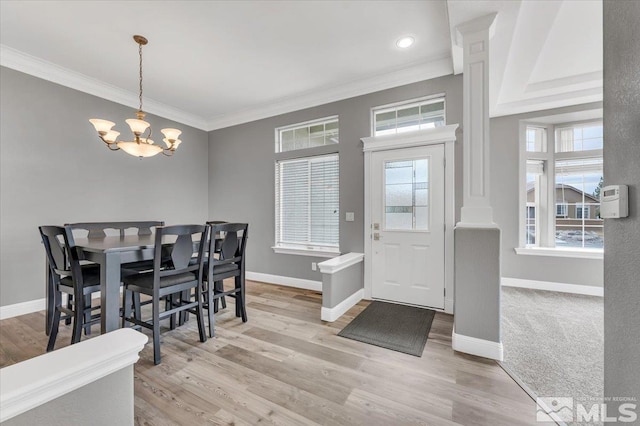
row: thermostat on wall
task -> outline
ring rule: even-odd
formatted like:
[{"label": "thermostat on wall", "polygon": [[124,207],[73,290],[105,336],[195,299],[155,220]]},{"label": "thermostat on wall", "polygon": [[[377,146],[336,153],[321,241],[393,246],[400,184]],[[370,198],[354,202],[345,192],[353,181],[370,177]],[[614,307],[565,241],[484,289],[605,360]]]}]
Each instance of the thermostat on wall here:
[{"label": "thermostat on wall", "polygon": [[601,194],[600,218],[623,218],[628,216],[628,185],[610,185],[602,188]]}]

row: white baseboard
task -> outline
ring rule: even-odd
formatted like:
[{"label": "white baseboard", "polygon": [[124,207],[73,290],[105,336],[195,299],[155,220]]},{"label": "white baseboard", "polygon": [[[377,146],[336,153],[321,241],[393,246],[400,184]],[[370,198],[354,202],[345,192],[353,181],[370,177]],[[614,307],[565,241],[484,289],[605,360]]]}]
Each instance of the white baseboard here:
[{"label": "white baseboard", "polygon": [[[0,307],[0,320],[10,318],[35,312],[41,311],[46,309],[46,298],[33,300]],[[92,294],[92,299],[99,299],[101,295],[100,291]],[[63,294],[63,302],[66,300]],[[122,293],[122,287],[119,292]]]},{"label": "white baseboard", "polygon": [[260,273],[254,272],[246,272],[245,276],[247,280],[257,281],[270,284],[274,284],[322,292],[322,282],[304,279]]},{"label": "white baseboard", "polygon": [[41,298],[43,299],[39,299],[3,306],[0,307],[0,320],[14,317],[31,313],[40,311],[46,309],[46,298]]},{"label": "white baseboard", "polygon": [[499,361],[503,361],[503,346],[501,342],[494,342],[467,336],[455,333],[455,327],[452,334],[452,348],[457,351],[479,356]]},{"label": "white baseboard", "polygon": [[586,295],[604,297],[603,288],[601,287],[571,284],[543,281],[529,280],[524,279],[501,277],[501,286],[524,288],[559,292]]},{"label": "white baseboard", "polygon": [[360,289],[341,302],[333,308],[327,308],[323,306],[321,309],[321,321],[333,322],[335,321],[361,300],[363,299],[364,295],[364,289]]}]

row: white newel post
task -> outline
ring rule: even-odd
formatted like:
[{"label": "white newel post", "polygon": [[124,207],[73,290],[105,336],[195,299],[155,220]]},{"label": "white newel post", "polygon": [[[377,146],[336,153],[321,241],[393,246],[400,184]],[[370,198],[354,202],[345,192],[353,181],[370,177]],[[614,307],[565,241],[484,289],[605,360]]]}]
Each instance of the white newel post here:
[{"label": "white newel post", "polygon": [[493,34],[496,14],[491,14],[464,23],[456,28],[456,43],[463,48],[463,205],[461,211],[461,220],[455,227],[455,314],[452,346],[455,350],[494,359],[502,360],[502,346],[500,334],[500,230],[493,220],[493,212],[490,200],[490,171],[489,64],[490,40]]}]

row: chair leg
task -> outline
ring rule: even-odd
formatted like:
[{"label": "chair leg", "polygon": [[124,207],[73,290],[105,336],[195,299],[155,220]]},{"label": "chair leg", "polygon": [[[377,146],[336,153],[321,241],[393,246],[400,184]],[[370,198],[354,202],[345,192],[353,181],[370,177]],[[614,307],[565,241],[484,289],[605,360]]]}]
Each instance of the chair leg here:
[{"label": "chair leg", "polygon": [[[73,308],[73,295],[69,294],[67,296],[67,309],[72,310]],[[65,325],[70,325],[72,321],[72,319],[73,318],[69,317],[65,319]]]},{"label": "chair leg", "polygon": [[203,296],[200,288],[196,288],[196,296],[198,304],[197,307],[197,321],[199,336],[201,342],[206,342],[207,338],[205,329],[203,311]]},{"label": "chair leg", "polygon": [[46,276],[46,289],[47,287],[46,300],[47,306],[46,313],[45,330],[47,335],[49,335],[53,322],[52,322],[56,307],[55,304],[55,284],[53,276],[47,261]]},{"label": "chair leg", "polygon": [[[178,294],[172,294],[167,298],[169,303],[170,309],[172,309],[176,306]],[[176,327],[176,315],[175,313],[170,316],[170,330],[174,330]],[[180,315],[182,319],[182,311]]]},{"label": "chair leg", "polygon": [[160,323],[159,314],[160,302],[158,298],[154,296],[152,304],[153,328],[153,339],[154,361],[154,365],[159,365],[161,361],[160,344]]},{"label": "chair leg", "polygon": [[[224,290],[224,285],[223,281],[220,281],[216,283],[216,290],[220,292],[223,292]],[[225,296],[223,296],[219,299],[221,299],[221,304],[223,309],[226,309],[226,300]]]},{"label": "chair leg", "polygon": [[234,285],[236,290],[235,297],[235,313],[236,317],[241,317],[242,313],[241,300],[241,279],[240,275],[234,277]]},{"label": "chair leg", "polygon": [[[226,309],[226,300],[224,296],[221,297],[214,300],[214,313],[217,313],[219,309],[218,310],[219,300],[220,300],[223,309]],[[223,282],[221,281],[216,281],[214,284],[214,294],[219,293],[224,291]]]},{"label": "chair leg", "polygon": [[[122,327],[125,328],[130,327],[130,323],[127,320],[131,317],[132,296],[132,292],[128,291],[125,286],[123,290],[123,306],[122,323]],[[133,299],[136,299],[134,294]],[[135,294],[140,297],[138,293]]]},{"label": "chair leg", "polygon": [[[209,337],[214,337],[215,316],[214,315],[215,309],[213,304],[212,306],[213,296],[213,282],[208,282],[207,289],[208,322],[209,324]],[[217,302],[217,298],[216,300],[215,302]]]},{"label": "chair leg", "polygon": [[140,319],[141,317],[141,298],[140,293],[133,293],[133,301],[135,316],[135,318]]},{"label": "chair leg", "polygon": [[46,351],[48,352],[53,351],[58,332],[61,314],[59,307],[62,303],[61,298],[61,293],[56,291],[54,294],[54,309],[51,321],[51,327],[49,333],[49,338]]},{"label": "chair leg", "polygon": [[91,295],[89,294],[84,297],[84,305],[85,309],[89,308],[89,310],[85,311],[84,318],[84,330],[85,336],[87,336],[91,334],[91,323],[90,325],[91,317],[91,311],[90,307],[92,302]]},{"label": "chair leg", "polygon": [[84,307],[84,301],[82,297],[77,298],[74,309],[73,322],[73,329],[71,343],[72,344],[78,343],[81,339],[81,335],[84,321],[84,314],[85,316]]},{"label": "chair leg", "polygon": [[247,322],[246,304],[245,301],[246,297],[245,274],[244,267],[241,272],[240,283],[240,294],[236,298],[236,303],[240,305],[241,311],[242,321]]}]

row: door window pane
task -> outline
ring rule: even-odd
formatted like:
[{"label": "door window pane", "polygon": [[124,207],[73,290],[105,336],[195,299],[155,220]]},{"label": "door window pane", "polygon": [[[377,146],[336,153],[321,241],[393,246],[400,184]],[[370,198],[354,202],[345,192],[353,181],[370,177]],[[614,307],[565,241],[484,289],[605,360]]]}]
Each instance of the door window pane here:
[{"label": "door window pane", "polygon": [[405,161],[391,161],[385,162],[385,198],[384,217],[385,229],[394,230],[429,230],[429,186],[428,159]]}]

